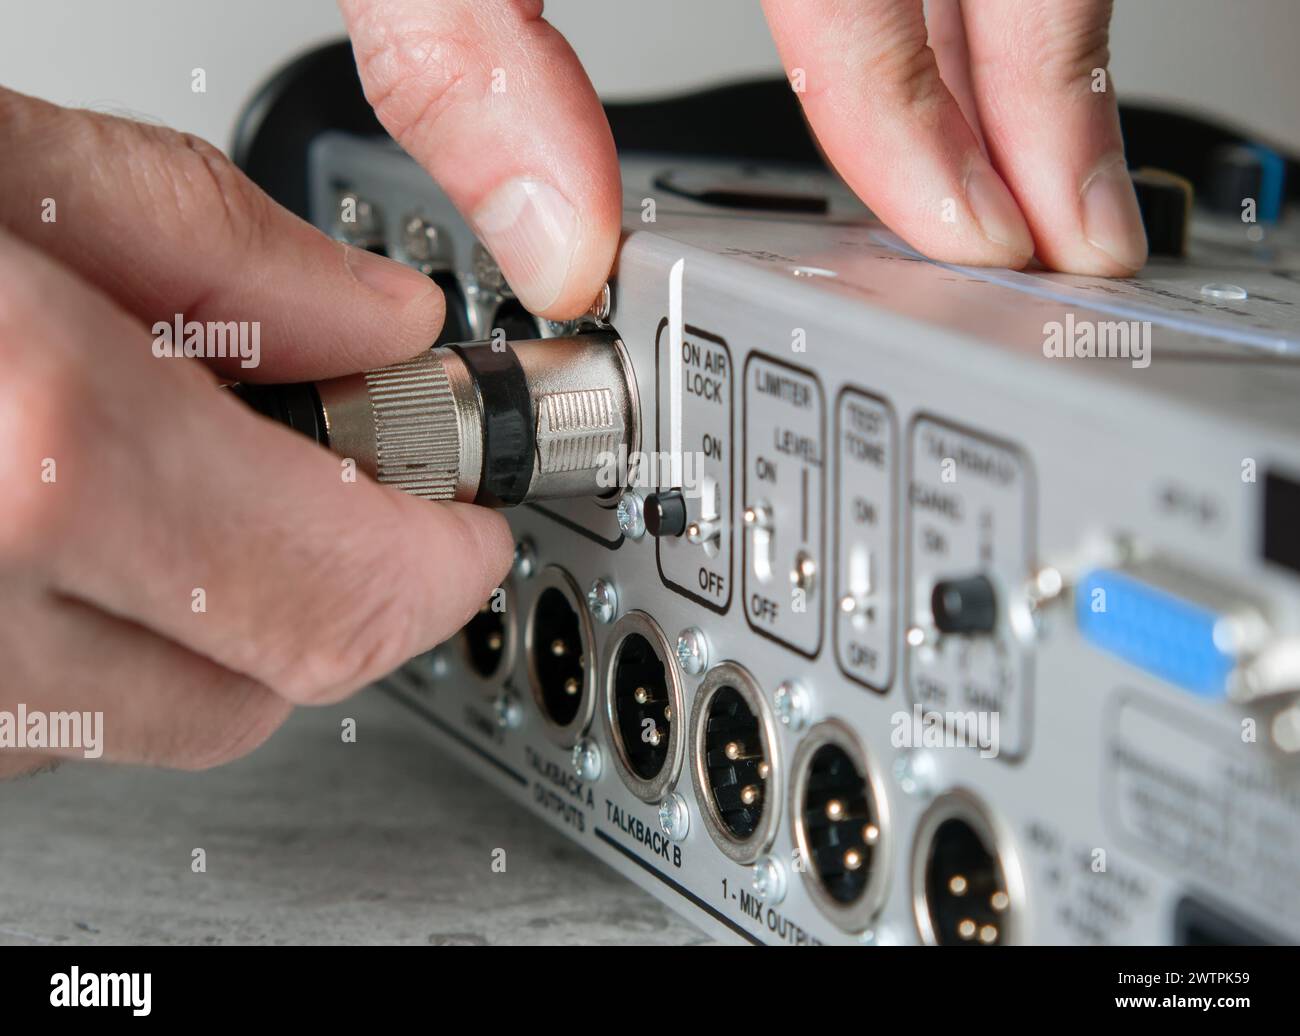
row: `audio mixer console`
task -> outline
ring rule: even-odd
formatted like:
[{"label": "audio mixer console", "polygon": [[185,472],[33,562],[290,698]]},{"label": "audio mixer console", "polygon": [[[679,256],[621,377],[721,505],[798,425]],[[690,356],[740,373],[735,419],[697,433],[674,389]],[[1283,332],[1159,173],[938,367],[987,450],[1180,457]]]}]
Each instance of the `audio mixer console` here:
[{"label": "audio mixer console", "polygon": [[[325,132],[309,151],[310,213],[320,227],[425,269],[448,293],[448,341],[604,337],[627,371],[626,424],[611,421],[599,389],[538,396],[538,472],[603,471],[598,494],[531,501],[508,512],[519,547],[511,577],[456,639],[395,673],[386,684],[438,743],[587,849],[717,936],[756,943],[1123,943],[1292,941],[1300,932],[1300,249],[1291,229],[1196,217],[1186,257],[1157,259],[1128,281],[956,267],[922,259],[880,225],[827,173],[636,153],[624,156],[625,234],[608,291],[585,321],[551,325],[526,313],[463,221],[418,166],[386,140]],[[362,218],[339,222],[348,199]]]}]

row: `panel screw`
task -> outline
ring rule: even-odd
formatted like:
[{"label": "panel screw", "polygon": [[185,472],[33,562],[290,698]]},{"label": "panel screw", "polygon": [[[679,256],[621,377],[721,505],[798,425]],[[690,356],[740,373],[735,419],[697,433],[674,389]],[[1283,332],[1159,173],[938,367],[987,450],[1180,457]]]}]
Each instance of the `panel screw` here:
[{"label": "panel screw", "polygon": [[481,291],[503,295],[511,295],[509,287],[494,257],[481,243],[476,242],[472,250],[471,265],[477,285]]},{"label": "panel screw", "polygon": [[895,760],[893,767],[894,776],[900,788],[905,794],[926,797],[932,794],[936,785],[937,775],[935,761],[929,753],[912,751],[902,755]]},{"label": "panel screw", "polygon": [[1279,750],[1288,754],[1300,753],[1300,705],[1291,705],[1279,712],[1273,717],[1270,728],[1273,743]]},{"label": "panel screw", "polygon": [[612,584],[606,580],[598,578],[594,580],[586,595],[587,604],[593,616],[599,623],[606,624],[612,622],[617,612],[617,597],[616,592]]},{"label": "panel screw", "polygon": [[751,886],[756,898],[761,902],[774,906],[782,903],[786,893],[786,878],[785,871],[780,861],[769,855],[754,864]]},{"label": "panel screw", "polygon": [[862,944],[873,946],[894,946],[903,945],[903,941],[895,929],[891,925],[883,924],[874,929],[868,929],[861,933],[859,939]]},{"label": "panel screw", "polygon": [[634,540],[639,540],[645,534],[644,505],[642,497],[633,490],[627,490],[617,504],[616,513],[619,529],[627,537]]},{"label": "panel screw", "polygon": [[659,806],[658,814],[661,827],[665,835],[674,842],[680,842],[685,838],[689,830],[689,812],[688,807],[684,799],[680,794],[673,792],[668,795]]},{"label": "panel screw", "polygon": [[421,272],[430,273],[433,269],[439,246],[439,229],[419,215],[409,217],[403,227],[403,249],[408,258],[417,265]]},{"label": "panel screw", "polygon": [[593,319],[599,325],[607,325],[612,310],[612,302],[610,284],[606,282],[591,305],[587,315]]},{"label": "panel screw", "polygon": [[679,663],[684,672],[691,675],[697,675],[703,672],[708,663],[708,647],[706,638],[702,631],[694,626],[682,631],[677,638],[676,651]]},{"label": "panel screw", "polygon": [[493,709],[498,727],[503,730],[518,728],[522,720],[522,712],[518,703],[510,694],[503,692],[493,700]]},{"label": "panel screw", "polygon": [[525,538],[517,542],[514,555],[513,568],[514,574],[522,579],[530,578],[536,570],[536,552],[532,540]]},{"label": "panel screw", "polygon": [[773,702],[775,712],[779,720],[793,732],[801,731],[808,725],[811,709],[811,702],[808,694],[800,684],[790,679],[779,684],[774,693]]},{"label": "panel screw", "polygon": [[[368,202],[351,191],[343,191],[337,196],[339,215],[335,222],[336,235],[352,246],[365,249],[382,246],[384,242],[382,220],[377,210]],[[344,211],[350,207],[353,218],[349,220],[343,219]]]},{"label": "panel screw", "polygon": [[448,669],[447,660],[443,652],[435,648],[416,659],[418,670],[431,679],[437,680],[446,676]]},{"label": "panel screw", "polygon": [[595,741],[589,738],[584,738],[574,746],[572,754],[572,763],[575,774],[582,780],[593,782],[600,778],[603,767],[603,761],[599,747]]}]

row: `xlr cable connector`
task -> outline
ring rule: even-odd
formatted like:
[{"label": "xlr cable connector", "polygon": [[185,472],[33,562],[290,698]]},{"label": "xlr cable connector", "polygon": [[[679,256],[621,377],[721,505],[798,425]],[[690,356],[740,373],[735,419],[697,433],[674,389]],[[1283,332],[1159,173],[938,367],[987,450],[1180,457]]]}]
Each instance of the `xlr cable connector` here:
[{"label": "xlr cable connector", "polygon": [[480,342],[436,347],[404,362],[349,376],[312,383],[268,386],[241,384],[231,389],[257,411],[299,431],[355,464],[378,481],[426,499],[462,501],[503,508],[541,499],[610,495],[615,489],[621,449],[633,454],[639,445],[639,406],[632,369],[621,341],[608,331],[568,337],[510,342]]}]

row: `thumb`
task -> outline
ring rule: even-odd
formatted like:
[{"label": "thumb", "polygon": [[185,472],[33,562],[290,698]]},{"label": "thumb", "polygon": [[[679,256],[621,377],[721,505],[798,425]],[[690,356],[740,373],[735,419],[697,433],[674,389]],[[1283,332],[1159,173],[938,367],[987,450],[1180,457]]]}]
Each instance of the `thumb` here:
[{"label": "thumb", "polygon": [[493,254],[516,295],[530,311],[552,319],[568,319],[585,312],[608,276],[621,228],[621,187],[612,134],[593,88],[567,41],[541,17],[542,0],[442,0],[340,0],[367,96],[386,129],[439,182]]}]

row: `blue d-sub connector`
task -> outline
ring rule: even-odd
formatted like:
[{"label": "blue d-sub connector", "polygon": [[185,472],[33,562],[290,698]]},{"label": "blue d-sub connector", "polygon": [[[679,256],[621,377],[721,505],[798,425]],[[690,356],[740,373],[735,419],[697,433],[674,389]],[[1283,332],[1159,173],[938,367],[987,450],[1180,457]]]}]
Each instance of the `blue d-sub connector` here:
[{"label": "blue d-sub connector", "polygon": [[1186,690],[1205,697],[1222,698],[1228,694],[1230,678],[1241,660],[1241,623],[1231,608],[1211,606],[1126,572],[1098,568],[1086,574],[1075,587],[1075,609],[1078,628],[1087,641],[1137,667]]}]

